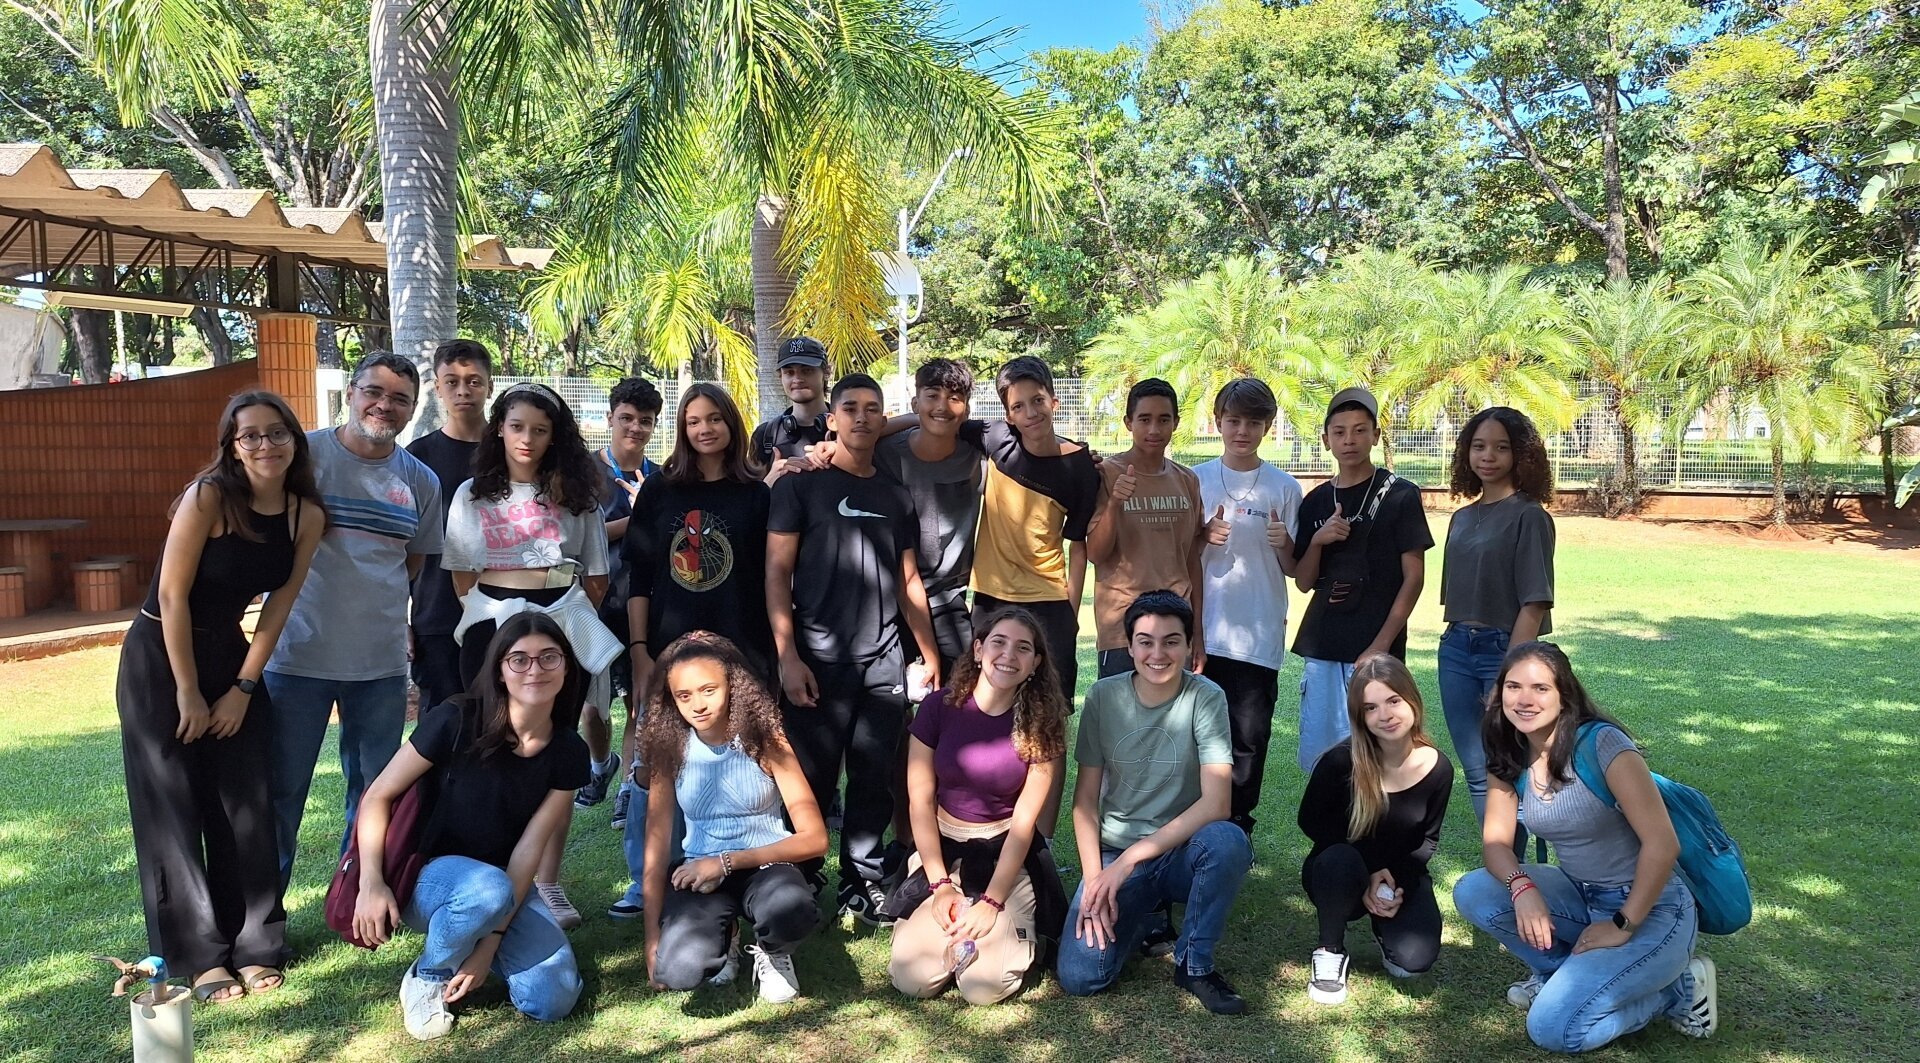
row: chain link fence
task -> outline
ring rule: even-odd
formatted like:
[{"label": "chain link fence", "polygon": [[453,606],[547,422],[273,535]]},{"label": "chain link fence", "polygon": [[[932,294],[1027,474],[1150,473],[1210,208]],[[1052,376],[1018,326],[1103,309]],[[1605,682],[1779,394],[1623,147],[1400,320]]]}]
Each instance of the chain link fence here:
[{"label": "chain link fence", "polygon": [[[1678,441],[1658,428],[1642,434],[1635,445],[1642,488],[1654,490],[1749,490],[1771,487],[1772,470],[1767,420],[1759,410],[1718,405],[1698,415]],[[1558,487],[1590,487],[1603,472],[1616,466],[1622,442],[1620,431],[1600,411],[1598,385],[1582,381],[1575,393],[1585,413],[1567,430],[1547,439]],[[1795,452],[1787,453],[1789,489],[1817,496],[1832,490],[1877,492],[1883,487],[1879,456],[1847,441],[1823,441],[1807,466]],[[1086,381],[1068,378],[1056,381],[1058,431],[1109,453],[1126,448],[1120,399],[1096,401]],[[1470,412],[1463,407],[1433,428],[1393,427],[1389,446],[1395,469],[1425,486],[1445,485],[1454,441]],[[516,382],[534,380],[554,388],[574,409],[590,446],[608,442],[608,381],[582,378],[502,376],[495,379],[495,395]],[[1294,474],[1323,475],[1330,462],[1317,437],[1299,435],[1283,420],[1262,451],[1269,460]],[[666,402],[650,453],[658,460],[671,448],[674,418],[683,388],[679,379],[656,380]],[[1176,458],[1193,463],[1219,454],[1218,437],[1209,418],[1175,445]],[[990,381],[976,383],[972,405],[976,416],[995,417],[1002,407]],[[1920,447],[1913,432],[1901,434],[1896,446],[1897,465],[1903,470]],[[439,418],[424,408],[416,431],[428,431]],[[339,397],[327,408],[338,413]]]}]

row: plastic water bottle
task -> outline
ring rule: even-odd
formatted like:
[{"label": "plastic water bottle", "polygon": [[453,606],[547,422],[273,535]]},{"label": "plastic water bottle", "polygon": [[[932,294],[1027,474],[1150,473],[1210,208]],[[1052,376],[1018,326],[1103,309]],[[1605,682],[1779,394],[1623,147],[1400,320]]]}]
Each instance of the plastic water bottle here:
[{"label": "plastic water bottle", "polygon": [[[977,943],[971,939],[962,939],[949,944],[945,956],[950,975],[958,976],[976,959],[978,951]],[[963,898],[956,907],[956,915],[971,906],[972,901]]]}]

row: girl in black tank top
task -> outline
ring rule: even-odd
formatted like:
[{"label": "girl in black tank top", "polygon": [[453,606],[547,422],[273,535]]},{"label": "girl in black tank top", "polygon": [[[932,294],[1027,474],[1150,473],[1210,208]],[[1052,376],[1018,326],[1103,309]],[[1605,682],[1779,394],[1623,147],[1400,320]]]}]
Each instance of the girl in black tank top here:
[{"label": "girl in black tank top", "polygon": [[[270,701],[260,679],[320,539],[325,519],[301,426],[282,398],[260,390],[234,396],[221,417],[216,456],[175,504],[164,552],[145,603],[125,637],[117,688],[131,817],[151,952],[191,978],[199,1000],[216,1004],[278,987],[287,953],[268,773]],[[248,605],[266,593],[251,644],[240,624]]]}]

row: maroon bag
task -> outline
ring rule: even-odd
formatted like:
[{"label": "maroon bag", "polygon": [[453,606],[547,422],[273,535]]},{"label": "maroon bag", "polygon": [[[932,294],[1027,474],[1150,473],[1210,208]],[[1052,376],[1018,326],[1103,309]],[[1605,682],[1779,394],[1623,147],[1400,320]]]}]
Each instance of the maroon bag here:
[{"label": "maroon bag", "polygon": [[[428,857],[422,850],[434,799],[442,784],[443,770],[437,765],[429,769],[395,801],[390,813],[383,854],[383,877],[401,911],[406,908]],[[324,907],[325,923],[350,944],[371,950],[377,947],[361,940],[354,930],[354,916],[360,890],[360,854],[357,829],[352,832],[327,893]],[[457,729],[453,748],[458,752],[464,727]]]}]

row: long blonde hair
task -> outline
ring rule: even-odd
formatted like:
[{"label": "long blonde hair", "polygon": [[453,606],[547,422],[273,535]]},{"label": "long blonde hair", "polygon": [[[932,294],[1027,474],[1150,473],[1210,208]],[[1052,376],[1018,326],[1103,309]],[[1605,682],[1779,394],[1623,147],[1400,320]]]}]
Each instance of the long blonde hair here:
[{"label": "long blonde hair", "polygon": [[1434,745],[1424,728],[1424,706],[1419,690],[1404,663],[1390,654],[1378,653],[1357,663],[1347,689],[1347,696],[1352,766],[1348,840],[1358,840],[1369,836],[1386,808],[1389,795],[1383,790],[1381,756],[1378,740],[1366,726],[1364,692],[1369,683],[1380,682],[1400,696],[1412,709],[1413,718],[1410,739],[1415,747]]}]

